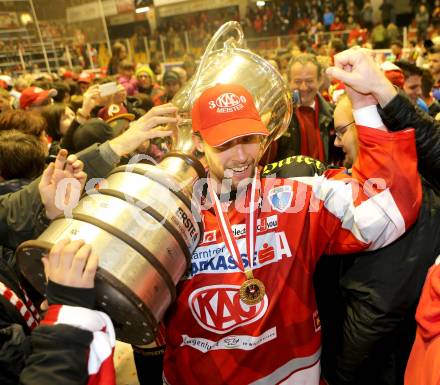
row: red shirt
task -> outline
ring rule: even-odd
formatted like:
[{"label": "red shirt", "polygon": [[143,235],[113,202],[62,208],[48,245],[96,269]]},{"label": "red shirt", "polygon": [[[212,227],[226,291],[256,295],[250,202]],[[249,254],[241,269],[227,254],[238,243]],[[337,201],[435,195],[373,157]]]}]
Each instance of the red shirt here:
[{"label": "red shirt", "polygon": [[296,115],[299,124],[301,143],[300,150],[300,154],[325,162],[325,154],[318,121],[318,103],[315,101],[315,108],[304,106],[300,106],[296,111]]}]

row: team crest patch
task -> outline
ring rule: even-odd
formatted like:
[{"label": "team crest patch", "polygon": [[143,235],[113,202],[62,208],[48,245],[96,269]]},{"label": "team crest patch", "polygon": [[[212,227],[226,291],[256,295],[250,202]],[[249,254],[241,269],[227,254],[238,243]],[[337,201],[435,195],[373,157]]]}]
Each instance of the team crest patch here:
[{"label": "team crest patch", "polygon": [[279,212],[283,212],[287,210],[288,207],[290,207],[293,197],[293,193],[292,186],[288,185],[283,185],[285,186],[280,186],[272,188],[269,192],[268,197],[270,205],[273,209]]}]

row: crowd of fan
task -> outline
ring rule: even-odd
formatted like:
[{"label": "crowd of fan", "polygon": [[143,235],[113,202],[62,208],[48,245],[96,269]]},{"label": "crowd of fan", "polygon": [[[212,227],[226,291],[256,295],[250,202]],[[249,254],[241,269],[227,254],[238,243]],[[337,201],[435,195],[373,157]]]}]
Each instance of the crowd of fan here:
[{"label": "crowd of fan", "polygon": [[[16,78],[6,75],[0,75],[0,195],[17,191],[42,174],[47,162],[52,160],[61,148],[71,153],[77,153],[95,143],[103,143],[123,133],[130,125],[156,106],[168,103],[195,73],[197,59],[190,55],[184,56],[183,64],[169,67],[156,61],[148,63],[133,63],[128,60],[126,46],[117,42],[113,47],[112,57],[105,71],[98,72],[60,68],[57,74],[40,73],[26,74]],[[266,58],[281,72],[292,91],[299,90],[300,100],[295,101],[293,117],[286,134],[271,147],[265,157],[265,162],[277,161],[293,155],[309,156],[327,164],[351,166],[341,138],[345,134],[336,131],[333,122],[333,107],[344,90],[343,83],[333,83],[326,77],[324,69],[331,65],[334,55],[353,43],[368,43],[368,37],[361,32],[355,35],[352,29],[346,38],[334,38],[327,44],[310,45],[306,37],[286,51],[276,52]],[[411,103],[435,118],[440,118],[440,46],[434,45],[435,38],[424,44],[415,43],[411,49],[403,51],[400,35],[392,36],[392,52],[386,55],[378,54],[376,60],[392,83],[406,94]],[[340,29],[344,31],[349,23],[361,22],[362,27],[371,27],[367,14],[371,4],[367,0],[360,11],[351,1],[346,9],[341,2],[330,2],[322,8],[319,0],[314,0],[301,7],[286,2],[249,14],[246,23],[258,34],[264,33],[266,27],[281,33],[289,33],[299,25],[298,20],[313,17],[315,25],[324,30],[337,31],[335,24],[343,24]],[[135,152],[147,155],[157,162],[170,150],[171,141],[167,135],[144,142]],[[419,26],[426,37],[429,19],[424,30],[419,21],[426,10],[422,4],[417,15]],[[384,24],[380,23],[371,31],[372,45],[379,46],[375,36],[376,28]],[[391,35],[389,28],[394,17],[390,14],[386,39]],[[112,89],[111,93],[104,93],[103,84]],[[436,23],[435,12],[430,13],[432,23]],[[327,9],[323,14],[316,13],[320,8]],[[127,159],[134,153],[124,153]],[[115,87],[109,86],[114,81]]]},{"label": "crowd of fan", "polygon": [[[390,0],[384,0],[380,6],[380,17],[378,21],[370,0],[347,1],[335,0],[314,0],[305,2],[280,0],[268,2],[262,7],[252,6],[248,7],[245,18],[240,20],[238,12],[233,8],[217,12],[204,11],[184,17],[171,17],[163,20],[158,27],[157,38],[164,37],[166,53],[173,57],[179,57],[185,50],[185,40],[184,33],[189,31],[189,38],[193,47],[201,47],[218,27],[228,20],[236,20],[241,22],[246,36],[250,38],[263,39],[268,37],[289,35],[298,37],[297,41],[307,47],[319,48],[320,44],[328,42],[332,36],[339,36],[346,46],[361,45],[366,45],[373,48],[389,48],[393,42],[402,40],[402,34],[396,23],[396,14],[394,8],[394,3]],[[417,29],[414,46],[427,37],[432,37],[438,34],[437,30],[440,25],[440,1],[425,1],[414,3],[412,12],[413,16],[411,25]],[[287,42],[288,49],[292,42]]]},{"label": "crowd of fan", "polygon": [[[0,130],[3,136],[1,147],[10,154],[17,154],[10,146],[20,147],[26,156],[17,156],[20,162],[10,162],[6,156],[2,157],[1,177],[8,180],[0,185],[1,193],[12,191],[41,173],[45,163],[34,159],[56,154],[60,145],[70,151],[77,152],[96,141],[105,141],[116,132],[121,132],[133,120],[138,118],[155,106],[169,102],[196,70],[196,59],[188,54],[181,65],[164,70],[160,62],[134,64],[127,59],[126,46],[117,42],[113,47],[113,54],[106,72],[74,71],[60,68],[57,74],[40,73],[23,75],[15,79],[7,75],[0,75]],[[418,45],[404,52],[400,41],[394,41],[390,55],[377,55],[377,59],[396,85],[404,89],[413,102],[435,117],[440,111],[440,105],[437,100],[440,96],[440,49],[432,44]],[[347,48],[341,39],[335,38],[327,44],[312,48],[301,43],[288,52],[282,51],[266,57],[289,82],[292,58],[303,54],[315,55],[323,70],[331,64],[333,55]],[[341,85],[330,83],[321,70],[312,99],[319,93],[331,105],[336,99]],[[162,139],[150,144],[149,154],[158,160],[168,149],[167,139]],[[115,81],[118,85],[118,91],[112,95],[101,97],[98,85]],[[19,146],[17,137],[22,134],[26,135],[22,140],[27,146],[37,138],[44,146],[31,146],[35,151],[25,151],[25,145]],[[6,171],[12,164],[24,171]],[[19,183],[17,179],[25,181]]]}]

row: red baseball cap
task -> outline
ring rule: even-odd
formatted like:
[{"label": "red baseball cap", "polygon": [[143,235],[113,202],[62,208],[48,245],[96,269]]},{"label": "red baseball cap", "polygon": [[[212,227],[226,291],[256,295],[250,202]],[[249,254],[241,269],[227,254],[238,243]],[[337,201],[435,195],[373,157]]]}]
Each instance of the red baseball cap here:
[{"label": "red baseball cap", "polygon": [[269,135],[268,129],[263,123],[253,101],[252,95],[241,85],[233,84],[218,84],[204,91],[195,102],[192,111],[192,126],[194,132],[198,132],[207,144],[214,147],[220,146],[229,141],[244,136],[256,134],[267,136]]},{"label": "red baseball cap", "polygon": [[33,105],[39,105],[43,103],[47,99],[57,95],[56,89],[44,90],[38,87],[32,86],[34,87],[25,88],[21,94],[19,102],[22,109],[26,109]]},{"label": "red baseball cap", "polygon": [[384,72],[385,75],[392,84],[395,85],[401,89],[403,89],[403,86],[405,82],[405,77],[402,70],[398,66],[393,63],[389,61],[385,61],[385,62],[381,64],[381,68]]},{"label": "red baseball cap", "polygon": [[74,72],[69,70],[66,70],[62,75],[63,78],[66,79],[73,79],[74,77]]},{"label": "red baseball cap", "polygon": [[79,82],[77,83],[85,83],[90,84],[92,82],[93,78],[92,74],[87,72],[81,72],[77,81]]},{"label": "red baseball cap", "polygon": [[113,120],[121,119],[125,119],[129,121],[133,121],[135,119],[135,115],[130,113],[128,113],[128,111],[124,105],[120,104],[111,104],[110,106],[101,108],[98,113],[98,117],[107,122],[108,123],[115,121]]}]

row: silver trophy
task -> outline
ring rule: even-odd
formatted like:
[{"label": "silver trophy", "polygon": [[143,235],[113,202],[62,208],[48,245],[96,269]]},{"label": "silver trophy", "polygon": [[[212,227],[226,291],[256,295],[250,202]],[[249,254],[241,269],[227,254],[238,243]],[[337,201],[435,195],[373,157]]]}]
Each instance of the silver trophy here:
[{"label": "silver trophy", "polygon": [[[192,140],[190,116],[192,105],[201,92],[218,83],[233,83],[242,85],[253,95],[256,106],[270,133],[265,143],[266,147],[283,133],[287,127],[291,116],[291,96],[287,85],[277,70],[259,56],[245,49],[242,29],[238,22],[227,22],[215,33],[202,58],[196,74],[180,91],[173,100],[184,120],[175,130],[172,140],[171,152],[157,165],[135,163],[115,168],[95,192],[84,195],[70,217],[57,217],[37,240],[24,242],[17,250],[18,264],[25,278],[42,294],[45,290],[45,279],[41,258],[58,241],[65,238],[82,239],[92,245],[93,252],[99,256],[99,266],[96,277],[97,299],[97,308],[107,313],[112,319],[119,340],[138,345],[144,345],[153,341],[159,323],[176,296],[176,285],[187,270],[194,250],[203,236],[203,226],[198,217],[200,212],[199,203],[193,197],[193,188],[197,180],[205,176],[205,167],[199,159]],[[214,49],[221,39],[226,40],[221,49]],[[238,38],[225,38],[232,31],[236,31]]]}]

